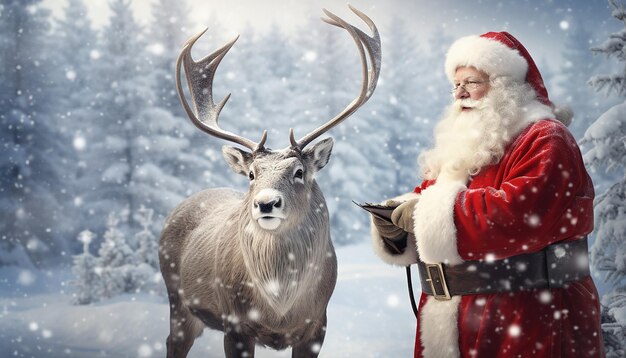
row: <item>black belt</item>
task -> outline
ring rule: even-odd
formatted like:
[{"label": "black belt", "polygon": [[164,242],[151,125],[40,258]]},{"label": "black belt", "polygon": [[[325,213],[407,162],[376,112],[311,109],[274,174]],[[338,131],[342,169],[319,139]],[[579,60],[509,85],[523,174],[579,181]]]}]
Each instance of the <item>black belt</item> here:
[{"label": "black belt", "polygon": [[418,266],[423,293],[434,296],[437,300],[449,300],[451,296],[505,292],[545,288],[560,288],[571,282],[580,280],[589,276],[587,237],[579,240],[569,242],[553,244],[538,252],[519,255],[500,260],[488,261],[467,261],[457,265],[438,264],[429,264],[419,261]]}]

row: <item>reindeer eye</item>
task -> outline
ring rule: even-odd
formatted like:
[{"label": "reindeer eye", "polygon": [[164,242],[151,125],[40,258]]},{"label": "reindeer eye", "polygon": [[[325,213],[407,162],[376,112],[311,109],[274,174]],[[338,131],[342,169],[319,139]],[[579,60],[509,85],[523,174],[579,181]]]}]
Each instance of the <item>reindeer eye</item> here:
[{"label": "reindeer eye", "polygon": [[295,172],[294,177],[295,178],[302,179],[303,177],[303,170],[301,169],[299,169]]},{"label": "reindeer eye", "polygon": [[251,170],[248,175],[250,180],[254,180],[255,178],[254,174]]}]

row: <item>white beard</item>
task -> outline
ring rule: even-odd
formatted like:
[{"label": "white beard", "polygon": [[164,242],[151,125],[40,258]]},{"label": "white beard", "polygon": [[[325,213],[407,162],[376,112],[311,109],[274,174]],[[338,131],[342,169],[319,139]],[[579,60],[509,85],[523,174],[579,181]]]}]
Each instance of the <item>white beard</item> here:
[{"label": "white beard", "polygon": [[[435,129],[435,146],[420,155],[417,162],[421,165],[422,176],[426,179],[436,179],[442,172],[446,172],[450,177],[462,178],[477,174],[483,167],[499,162],[503,155],[506,147],[516,135],[529,124],[538,119],[527,115],[528,107],[533,108],[538,104],[543,111],[545,106],[538,103],[534,96],[534,91],[528,86],[524,84],[515,85],[510,83],[496,82],[486,96],[479,100],[464,99],[457,100],[448,107],[444,116]],[[466,111],[462,111],[462,107],[469,107],[473,109]]]}]

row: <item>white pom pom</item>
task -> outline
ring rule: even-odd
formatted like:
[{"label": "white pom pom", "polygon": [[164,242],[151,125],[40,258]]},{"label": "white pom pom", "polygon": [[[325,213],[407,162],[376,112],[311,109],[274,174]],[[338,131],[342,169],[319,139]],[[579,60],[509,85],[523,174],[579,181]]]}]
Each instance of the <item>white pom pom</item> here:
[{"label": "white pom pom", "polygon": [[568,106],[554,106],[553,111],[555,115],[555,118],[566,126],[568,126],[571,124],[573,116],[574,115],[572,109]]}]

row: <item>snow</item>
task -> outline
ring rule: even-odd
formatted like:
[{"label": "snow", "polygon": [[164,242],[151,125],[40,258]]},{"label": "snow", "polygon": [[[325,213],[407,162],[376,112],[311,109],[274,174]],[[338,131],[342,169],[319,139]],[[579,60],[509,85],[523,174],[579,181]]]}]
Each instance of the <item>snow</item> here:
[{"label": "snow", "polygon": [[[159,357],[165,356],[165,340],[169,331],[168,305],[165,296],[145,294],[126,294],[89,305],[72,305],[72,292],[67,287],[67,281],[73,279],[69,270],[47,273],[31,271],[35,283],[27,288],[18,284],[19,271],[6,268],[0,270],[3,283],[0,290],[0,356],[39,357]],[[320,357],[407,357],[412,355],[415,330],[415,319],[409,302],[404,269],[383,264],[373,253],[368,243],[337,248],[338,266],[338,281],[328,309],[328,327],[325,341],[321,348]],[[222,332],[207,330],[196,341],[188,357],[223,357]],[[256,347],[257,357],[290,357],[291,350],[278,351]],[[419,287],[415,293],[419,298]]]},{"label": "snow", "polygon": [[626,115],[626,102],[613,107],[599,117],[597,121],[590,126],[585,135],[589,140],[593,139],[598,140],[607,138],[620,129],[623,119]]}]

